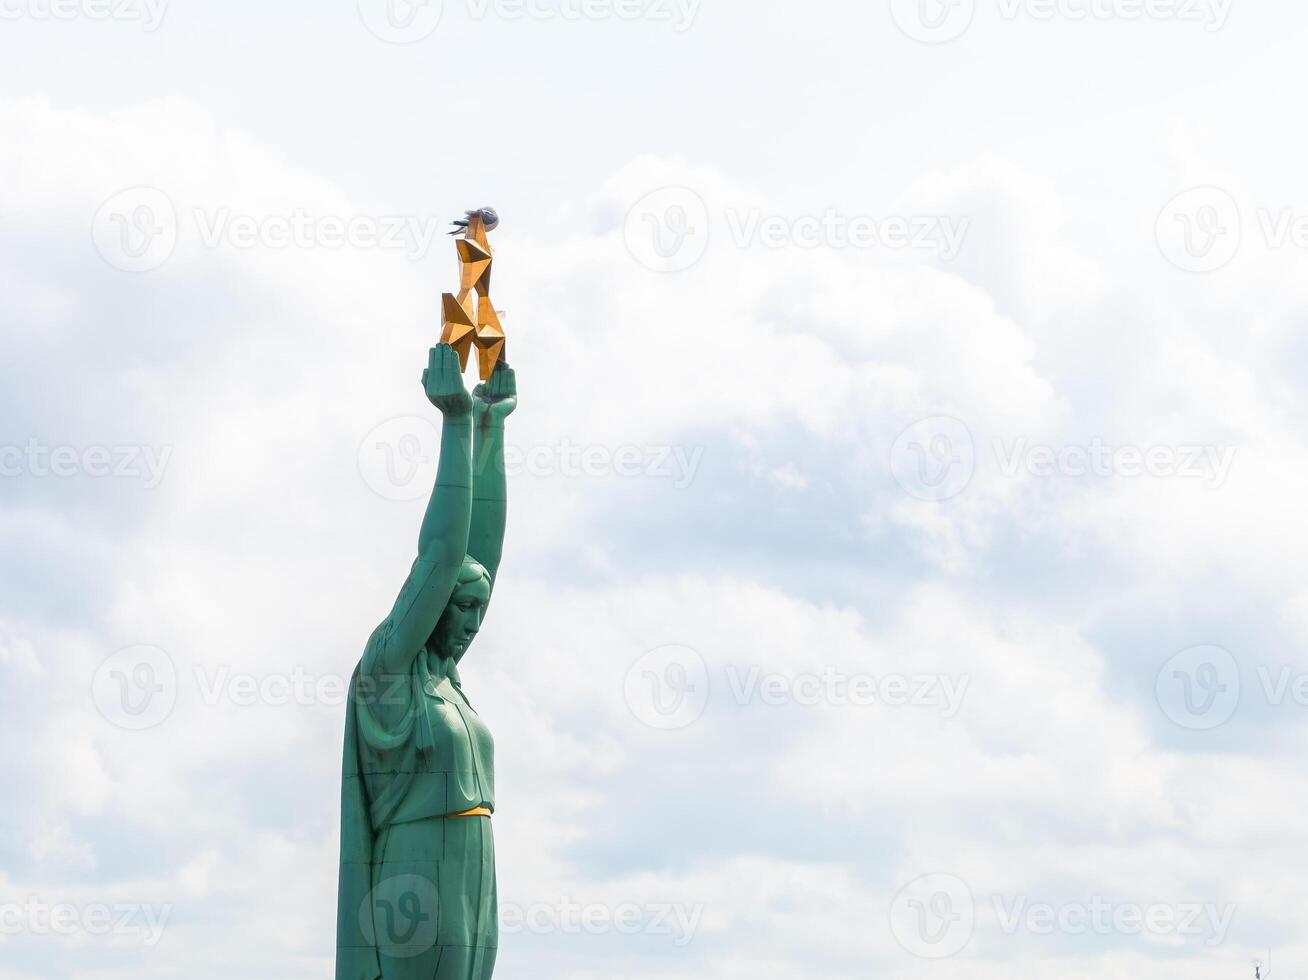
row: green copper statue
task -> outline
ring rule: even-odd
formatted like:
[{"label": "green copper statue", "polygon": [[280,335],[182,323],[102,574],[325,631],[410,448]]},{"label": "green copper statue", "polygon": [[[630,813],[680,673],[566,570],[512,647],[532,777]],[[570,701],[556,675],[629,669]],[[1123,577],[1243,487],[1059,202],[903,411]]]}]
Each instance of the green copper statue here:
[{"label": "green copper statue", "polygon": [[502,360],[470,396],[463,383],[459,355],[448,343],[432,348],[423,381],[428,398],[444,417],[437,481],[420,530],[417,559],[388,617],[373,631],[351,682],[344,750],[336,980],[488,980],[493,974],[498,941],[497,902],[491,816],[495,804],[492,737],[462,690],[458,666],[479,629],[492,592],[501,556],[505,523],[504,420],[516,407],[515,374]]}]

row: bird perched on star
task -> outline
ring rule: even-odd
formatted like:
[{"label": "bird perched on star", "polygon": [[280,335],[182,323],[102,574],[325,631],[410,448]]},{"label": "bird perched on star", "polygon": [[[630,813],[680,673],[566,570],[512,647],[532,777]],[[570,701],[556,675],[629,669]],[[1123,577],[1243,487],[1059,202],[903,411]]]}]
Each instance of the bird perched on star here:
[{"label": "bird perched on star", "polygon": [[447,234],[456,235],[464,233],[474,217],[480,218],[484,228],[487,232],[492,231],[499,225],[498,213],[492,208],[486,207],[481,209],[465,211],[465,218],[455,220],[450,223],[455,227]]}]

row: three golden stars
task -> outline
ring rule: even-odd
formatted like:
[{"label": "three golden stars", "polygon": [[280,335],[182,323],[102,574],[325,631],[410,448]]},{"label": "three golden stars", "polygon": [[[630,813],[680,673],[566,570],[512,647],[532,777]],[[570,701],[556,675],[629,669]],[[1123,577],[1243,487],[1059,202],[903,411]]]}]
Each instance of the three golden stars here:
[{"label": "three golden stars", "polygon": [[505,335],[502,325],[490,299],[489,293],[493,253],[489,244],[485,219],[482,211],[469,213],[464,237],[456,241],[460,270],[460,288],[458,294],[442,293],[442,343],[450,344],[459,356],[461,369],[465,369],[473,346],[478,349],[479,373],[483,381],[488,380],[503,354]]}]

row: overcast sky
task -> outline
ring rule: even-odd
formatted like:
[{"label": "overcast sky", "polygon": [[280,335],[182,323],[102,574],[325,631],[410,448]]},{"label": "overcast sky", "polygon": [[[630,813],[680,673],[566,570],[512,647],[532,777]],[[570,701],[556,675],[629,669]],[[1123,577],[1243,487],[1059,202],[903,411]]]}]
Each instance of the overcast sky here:
[{"label": "overcast sky", "polygon": [[466,691],[496,736],[502,980],[767,980],[802,977],[962,980],[1218,980],[1308,972],[1308,773],[1308,411],[1308,198],[1301,102],[1308,9],[1294,0],[823,0],[316,0],[0,0],[0,980],[310,980],[332,975],[343,684],[407,574],[433,470],[437,418],[418,383],[456,267],[444,226],[467,207],[497,207],[495,290],[521,395],[509,427],[510,523],[497,595],[463,670]]}]

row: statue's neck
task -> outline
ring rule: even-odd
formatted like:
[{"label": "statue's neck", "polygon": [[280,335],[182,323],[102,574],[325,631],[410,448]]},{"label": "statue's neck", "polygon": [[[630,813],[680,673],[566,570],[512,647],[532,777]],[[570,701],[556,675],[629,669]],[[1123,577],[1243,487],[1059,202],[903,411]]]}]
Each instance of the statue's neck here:
[{"label": "statue's neck", "polygon": [[427,668],[432,677],[438,680],[447,678],[456,685],[460,683],[456,659],[451,656],[445,656],[428,648],[426,655],[427,659]]}]

